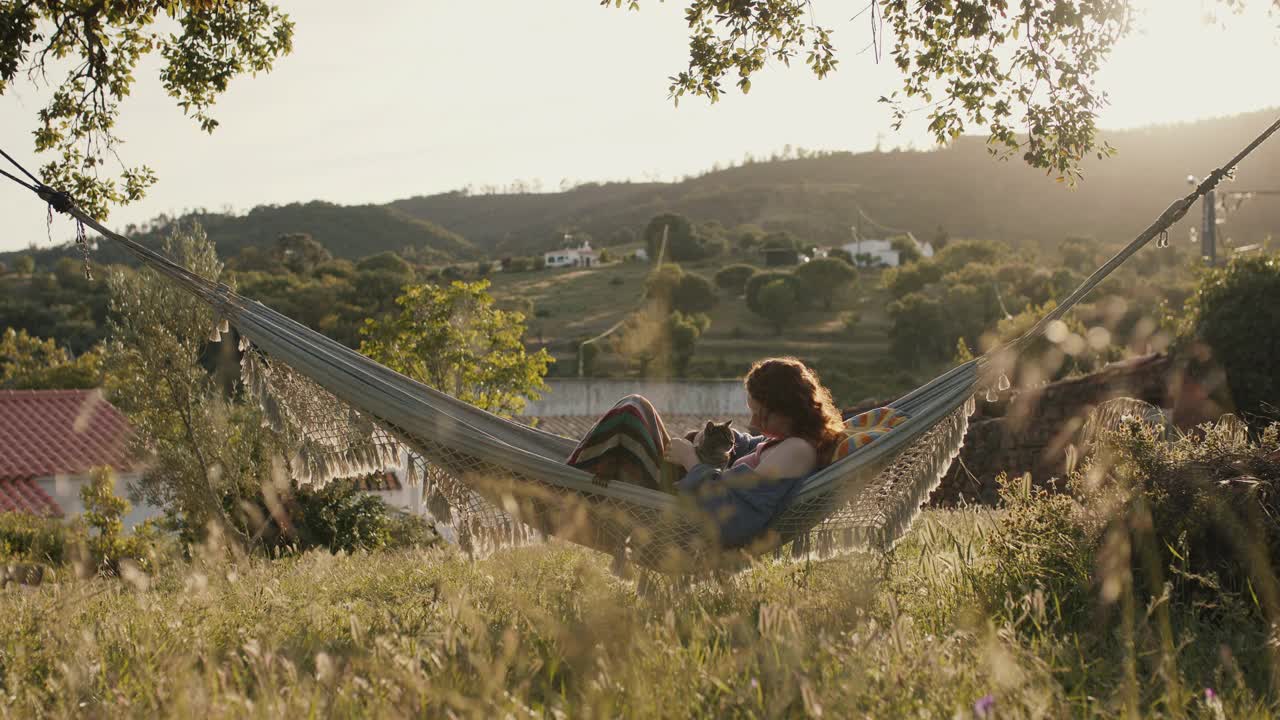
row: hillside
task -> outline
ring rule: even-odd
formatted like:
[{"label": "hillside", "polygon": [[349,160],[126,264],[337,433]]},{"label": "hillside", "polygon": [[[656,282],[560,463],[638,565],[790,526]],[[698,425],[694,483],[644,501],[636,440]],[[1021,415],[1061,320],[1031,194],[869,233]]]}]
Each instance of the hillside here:
[{"label": "hillside", "polygon": [[[640,230],[656,214],[675,211],[699,223],[715,221],[727,228],[749,223],[771,230],[790,230],[807,244],[846,243],[861,211],[884,226],[909,230],[926,240],[942,229],[952,236],[1000,240],[1019,247],[1052,245],[1070,236],[1092,236],[1108,244],[1132,237],[1175,198],[1188,192],[1187,175],[1203,175],[1233,155],[1273,119],[1273,109],[1226,118],[1108,133],[1104,138],[1119,150],[1115,157],[1085,163],[1085,178],[1074,189],[1018,161],[992,159],[982,138],[965,137],[940,150],[826,154],[816,157],[755,162],[672,183],[590,183],[566,192],[476,195],[456,192],[396,200],[384,205],[343,206],[325,202],[259,207],[242,216],[199,211],[179,220],[199,220],[226,258],[247,246],[267,247],[282,233],[309,233],[337,257],[357,258],[392,249],[427,263],[441,263],[539,252],[559,246],[565,231],[585,231],[603,246],[621,229]],[[1262,196],[1229,211],[1220,229],[1222,237],[1244,245],[1280,231],[1280,201]],[[1280,189],[1280,144],[1273,142],[1258,148],[1224,190]],[[130,228],[145,241],[155,241],[177,218],[160,217],[145,228]],[[1200,223],[1196,209],[1172,231],[1175,242],[1186,243],[1189,228]],[[94,257],[104,263],[126,259],[108,243]],[[38,264],[48,266],[68,248],[36,252]],[[17,253],[0,253],[0,262],[10,263]]]},{"label": "hillside", "polygon": [[[849,153],[747,164],[675,183],[595,183],[562,193],[476,196],[454,193],[397,200],[388,206],[450,228],[489,253],[506,254],[534,252],[554,247],[565,230],[580,229],[604,243],[620,227],[641,228],[655,213],[676,211],[698,222],[717,221],[728,228],[745,223],[793,231],[804,241],[820,244],[846,241],[861,209],[876,221],[930,238],[941,225],[951,236],[999,239],[1016,245],[1055,243],[1074,234],[1114,243],[1137,233],[1174,198],[1188,191],[1187,174],[1203,175],[1233,155],[1274,118],[1269,110],[1239,116],[1105,134],[1105,139],[1119,150],[1115,157],[1085,163],[1085,179],[1072,189],[1018,160],[994,161],[981,138],[965,137],[943,150]],[[1280,230],[1280,204],[1259,197],[1229,215],[1222,234],[1244,244]],[[1272,143],[1258,149],[1223,190],[1280,189],[1280,145]],[[1194,212],[1173,231],[1174,239],[1184,241],[1199,212]]]},{"label": "hillside", "polygon": [[[461,236],[429,221],[409,216],[390,207],[377,205],[345,206],[315,200],[308,203],[279,206],[260,206],[241,216],[222,213],[198,212],[176,217],[162,216],[143,228],[125,227],[124,233],[148,245],[156,245],[175,223],[199,222],[216,245],[221,258],[231,257],[246,247],[269,248],[281,234],[308,233],[338,258],[356,259],[386,251],[406,252],[407,247],[421,259],[433,262],[446,262],[478,258],[482,254]],[[102,242],[93,259],[101,263],[128,262],[129,258],[111,242]],[[38,265],[47,266],[67,252],[66,247],[35,252]],[[11,262],[12,257],[23,253],[0,254],[0,262]]]}]

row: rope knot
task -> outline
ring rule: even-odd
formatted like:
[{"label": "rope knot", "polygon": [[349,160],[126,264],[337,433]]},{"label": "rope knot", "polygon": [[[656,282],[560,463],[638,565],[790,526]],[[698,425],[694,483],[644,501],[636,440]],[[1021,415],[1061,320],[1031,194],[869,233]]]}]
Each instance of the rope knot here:
[{"label": "rope knot", "polygon": [[56,190],[46,185],[40,184],[35,189],[36,193],[53,209],[60,213],[69,214],[71,210],[74,206],[74,202],[69,194],[63,191]]}]

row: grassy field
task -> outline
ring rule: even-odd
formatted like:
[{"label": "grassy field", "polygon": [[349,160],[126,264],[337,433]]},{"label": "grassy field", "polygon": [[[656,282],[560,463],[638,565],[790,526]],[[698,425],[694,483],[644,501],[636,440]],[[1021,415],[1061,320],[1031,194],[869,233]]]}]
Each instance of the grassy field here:
[{"label": "grassy field", "polygon": [[1229,634],[1180,624],[1182,640],[1172,666],[1147,656],[1124,665],[1111,650],[1120,642],[1109,624],[1090,636],[1054,634],[1043,594],[1013,599],[1012,619],[981,613],[974,599],[975,579],[988,564],[983,542],[998,517],[990,512],[928,512],[891,557],[850,556],[817,562],[763,562],[729,578],[658,583],[645,594],[607,571],[607,557],[560,543],[504,550],[476,562],[450,549],[333,556],[321,552],[279,560],[173,562],[148,578],[74,580],[0,592],[0,717],[639,717],[823,717],[924,718],[1113,717],[1125,713],[1177,717],[1266,717],[1278,706],[1249,688],[1232,664]]}]

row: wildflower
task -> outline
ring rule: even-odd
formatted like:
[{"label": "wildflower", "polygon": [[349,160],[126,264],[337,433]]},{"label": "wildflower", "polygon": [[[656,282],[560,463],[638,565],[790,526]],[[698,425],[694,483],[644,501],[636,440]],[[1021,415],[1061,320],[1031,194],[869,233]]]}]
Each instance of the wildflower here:
[{"label": "wildflower", "polygon": [[974,717],[983,719],[988,718],[994,718],[994,711],[995,699],[993,695],[988,694],[974,702]]},{"label": "wildflower", "polygon": [[1213,717],[1220,720],[1225,718],[1225,714],[1222,702],[1215,692],[1212,688],[1206,687],[1204,692],[1205,704],[1211,712]]}]

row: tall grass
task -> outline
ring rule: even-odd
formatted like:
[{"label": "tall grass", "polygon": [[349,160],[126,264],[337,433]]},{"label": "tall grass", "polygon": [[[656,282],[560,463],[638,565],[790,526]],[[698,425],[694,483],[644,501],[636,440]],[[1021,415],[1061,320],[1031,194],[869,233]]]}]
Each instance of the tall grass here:
[{"label": "tall grass", "polygon": [[[504,550],[478,560],[447,548],[229,559],[216,545],[198,549],[193,559],[159,558],[150,575],[132,566],[118,578],[58,576],[58,582],[0,590],[0,717],[954,717],[1275,717],[1278,713],[1275,618],[1265,598],[1271,535],[1254,537],[1257,548],[1221,548],[1211,560],[1190,539],[1203,519],[1159,511],[1195,468],[1245,467],[1253,480],[1224,507],[1271,507],[1275,450],[1210,432],[1207,438],[1164,443],[1133,434],[1108,466],[1091,463],[1072,479],[1071,493],[1049,494],[1018,479],[1005,484],[1002,510],[928,511],[891,554],[802,563],[762,561],[735,575],[697,579],[652,577],[638,583],[613,576],[605,556],[561,543]],[[1217,481],[1189,485],[1202,509]],[[1238,525],[1269,534],[1273,525]]]}]

